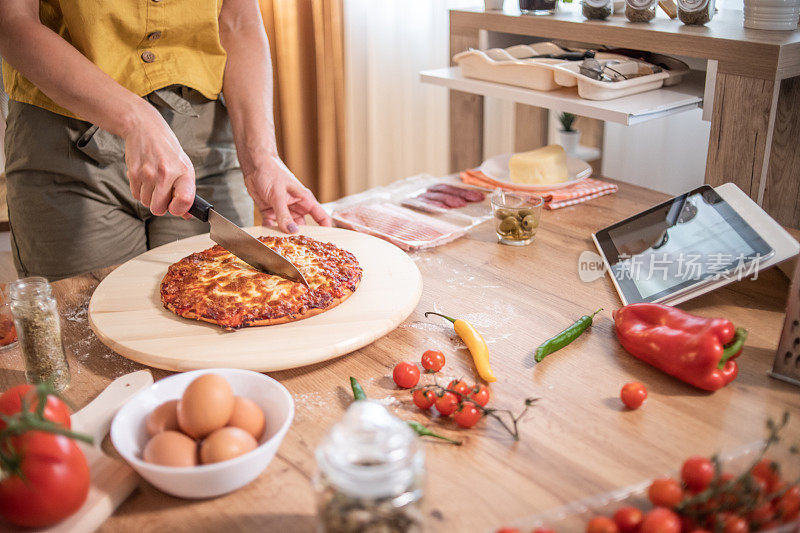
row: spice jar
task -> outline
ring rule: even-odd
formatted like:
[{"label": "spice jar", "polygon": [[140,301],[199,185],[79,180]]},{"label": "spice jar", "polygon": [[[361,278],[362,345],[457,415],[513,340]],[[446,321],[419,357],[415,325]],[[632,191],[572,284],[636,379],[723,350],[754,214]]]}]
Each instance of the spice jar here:
[{"label": "spice jar", "polygon": [[714,8],[714,3],[710,0],[677,0],[678,13],[678,17],[685,25],[703,25],[709,22],[713,16]]},{"label": "spice jar", "polygon": [[70,383],[70,373],[62,341],[60,318],[50,284],[44,277],[30,277],[17,280],[8,284],[7,291],[21,350],[25,359],[26,377],[29,383],[51,382],[56,391],[63,391]]},{"label": "spice jar", "polygon": [[626,0],[625,14],[628,20],[632,22],[648,22],[654,18],[656,14],[656,0]]},{"label": "spice jar", "polygon": [[359,400],[352,404],[341,421],[335,425],[316,451],[317,471],[314,481],[318,502],[318,531],[328,533],[380,532],[384,533],[419,532],[423,531],[423,515],[420,509],[424,471],[424,452],[417,436],[406,423],[393,416],[379,403],[368,400]]},{"label": "spice jar", "polygon": [[582,13],[587,19],[594,20],[602,20],[606,19],[613,14],[613,0],[582,0]]},{"label": "spice jar", "polygon": [[557,10],[557,0],[519,0],[519,6],[521,14],[530,15],[553,15]]}]

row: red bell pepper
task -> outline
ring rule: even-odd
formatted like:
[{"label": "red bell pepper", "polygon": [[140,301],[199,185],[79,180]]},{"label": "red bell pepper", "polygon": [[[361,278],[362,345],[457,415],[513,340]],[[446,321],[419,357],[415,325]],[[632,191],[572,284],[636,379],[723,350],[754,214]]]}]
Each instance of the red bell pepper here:
[{"label": "red bell pepper", "polygon": [[731,321],[724,319],[699,317],[670,306],[650,303],[639,303],[626,306],[613,313],[617,337],[624,348],[630,354],[683,381],[701,389],[712,391],[718,390],[735,379],[738,374],[738,364],[734,359],[740,354],[747,335],[746,330],[734,327]]}]

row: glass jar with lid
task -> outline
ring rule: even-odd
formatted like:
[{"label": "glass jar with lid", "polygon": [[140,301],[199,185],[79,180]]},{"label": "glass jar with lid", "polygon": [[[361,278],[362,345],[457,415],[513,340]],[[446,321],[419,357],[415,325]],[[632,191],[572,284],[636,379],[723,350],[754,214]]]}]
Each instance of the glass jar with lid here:
[{"label": "glass jar with lid", "polygon": [[656,14],[656,6],[657,0],[625,0],[625,14],[628,20],[632,22],[648,22],[654,18]]},{"label": "glass jar with lid", "polygon": [[713,16],[714,10],[714,4],[713,0],[677,0],[678,13],[678,17],[685,25],[703,25],[709,22]]},{"label": "glass jar with lid", "polygon": [[56,391],[63,391],[70,383],[70,372],[63,345],[60,319],[52,289],[48,281],[42,277],[30,277],[17,280],[8,284],[7,291],[21,350],[25,360],[27,382],[32,383],[51,382]]},{"label": "glass jar with lid", "polygon": [[520,12],[525,15],[553,15],[557,10],[557,0],[519,0]]},{"label": "glass jar with lid", "polygon": [[582,0],[582,13],[587,19],[594,20],[602,20],[606,19],[613,14],[613,0]]},{"label": "glass jar with lid", "polygon": [[419,532],[423,530],[423,515],[420,509],[424,471],[424,451],[417,436],[406,423],[393,416],[379,403],[368,400],[360,400],[352,404],[341,421],[337,423],[316,450],[317,470],[314,481],[317,494],[318,531],[328,533],[352,533],[364,531],[379,531],[388,533]]}]

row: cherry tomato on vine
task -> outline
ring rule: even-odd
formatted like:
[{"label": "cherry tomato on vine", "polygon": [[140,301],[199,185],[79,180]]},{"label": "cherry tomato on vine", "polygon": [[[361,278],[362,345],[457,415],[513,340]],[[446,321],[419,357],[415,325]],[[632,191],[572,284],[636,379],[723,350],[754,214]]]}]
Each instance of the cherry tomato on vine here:
[{"label": "cherry tomato on vine", "polygon": [[397,386],[404,388],[412,388],[419,382],[420,374],[420,370],[415,364],[408,362],[401,362],[394,367],[393,374],[393,379]]},{"label": "cherry tomato on vine", "polygon": [[713,464],[708,458],[700,456],[689,457],[683,464],[681,471],[681,479],[690,491],[699,492],[708,488],[714,477],[715,472]]},{"label": "cherry tomato on vine", "polygon": [[618,528],[621,533],[633,533],[637,531],[643,520],[644,514],[640,509],[630,506],[619,508],[613,515],[613,519]]},{"label": "cherry tomato on vine", "polygon": [[785,523],[797,519],[800,514],[800,486],[796,485],[787,489],[777,502],[775,508],[779,519]]},{"label": "cherry tomato on vine", "polygon": [[639,382],[629,382],[623,386],[620,393],[620,397],[624,405],[629,409],[634,410],[639,408],[643,404],[647,397],[647,391],[644,385]]},{"label": "cherry tomato on vine", "polygon": [[648,489],[648,496],[654,507],[664,507],[670,509],[678,505],[683,500],[683,491],[679,483],[675,480],[671,478],[661,478],[653,481]]},{"label": "cherry tomato on vine", "polygon": [[539,527],[535,529],[530,533],[554,533],[556,532],[552,529],[545,527]]},{"label": "cherry tomato on vine", "polygon": [[771,501],[765,501],[748,513],[747,518],[752,522],[758,524],[762,524],[772,520],[775,516],[776,511],[775,504]]},{"label": "cherry tomato on vine", "polygon": [[10,522],[25,527],[44,527],[60,521],[76,512],[86,499],[89,490],[90,476],[89,468],[85,457],[73,440],[64,436],[37,431],[30,431],[11,439],[11,443],[21,458],[20,475],[12,474],[0,481],[0,514]]},{"label": "cherry tomato on vine", "polygon": [[751,473],[754,477],[759,478],[764,481],[768,492],[775,492],[779,487],[781,483],[781,480],[779,468],[777,464],[767,459],[763,459],[755,465],[751,471]]},{"label": "cherry tomato on vine", "polygon": [[638,533],[681,533],[681,522],[679,518],[675,513],[668,509],[663,507],[658,507],[648,512],[645,516]]},{"label": "cherry tomato on vine", "polygon": [[426,410],[433,406],[436,400],[436,396],[434,392],[430,390],[422,389],[416,389],[412,394],[413,403],[419,408],[423,410]]},{"label": "cherry tomato on vine", "polygon": [[456,394],[449,392],[444,392],[441,396],[437,397],[434,405],[439,413],[443,416],[448,416],[455,412],[459,403],[459,399]]},{"label": "cherry tomato on vine", "polygon": [[742,517],[735,515],[730,515],[725,518],[723,525],[723,533],[749,533],[750,529],[748,522]]},{"label": "cherry tomato on vine", "polygon": [[[21,411],[23,397],[27,405],[28,411],[35,411],[39,403],[39,398],[36,392],[36,387],[28,384],[23,384],[11,388],[0,396],[0,414],[11,416]],[[67,428],[71,428],[71,422],[69,410],[65,403],[55,395],[48,395],[44,411],[44,418],[61,425]],[[5,427],[5,423],[0,419],[0,431]]]},{"label": "cherry tomato on vine", "polygon": [[421,359],[421,364],[426,371],[433,372],[438,372],[445,366],[445,358],[442,352],[437,350],[429,350],[424,352]]},{"label": "cherry tomato on vine", "polygon": [[454,415],[454,419],[457,424],[462,427],[469,428],[475,425],[482,418],[483,414],[472,402],[463,402],[456,411]]},{"label": "cherry tomato on vine", "polygon": [[587,525],[586,533],[619,533],[619,529],[613,520],[604,516],[598,516],[591,519]]},{"label": "cherry tomato on vine", "polygon": [[471,392],[471,388],[467,382],[463,380],[453,380],[448,384],[447,388],[451,390],[455,391],[461,394],[466,397]]},{"label": "cherry tomato on vine", "polygon": [[500,529],[499,529],[494,533],[520,533],[520,530],[517,528],[513,528],[505,527]]},{"label": "cherry tomato on vine", "polygon": [[486,406],[489,402],[490,398],[490,394],[489,390],[485,385],[481,384],[477,384],[470,392],[469,397],[471,399],[481,406]]}]

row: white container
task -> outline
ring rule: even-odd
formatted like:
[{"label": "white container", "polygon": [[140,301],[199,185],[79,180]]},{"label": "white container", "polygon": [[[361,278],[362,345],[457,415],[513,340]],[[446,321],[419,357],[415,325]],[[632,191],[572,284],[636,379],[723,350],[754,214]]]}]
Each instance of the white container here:
[{"label": "white container", "polygon": [[800,0],[745,0],[743,9],[744,19],[743,25],[747,28],[770,30],[797,30],[798,22],[800,18]]},{"label": "white container", "polygon": [[[215,497],[238,489],[254,480],[263,472],[274,457],[292,421],[294,413],[294,401],[284,386],[266,375],[251,371],[235,369],[206,369],[177,374],[160,380],[135,396],[120,409],[113,420],[110,433],[112,442],[119,453],[140,475],[160,490],[175,496],[194,499]],[[159,405],[166,401],[180,398],[188,385],[199,376],[208,373],[218,374],[227,380],[235,394],[252,400],[260,407],[266,417],[266,428],[257,448],[249,453],[224,462],[190,467],[168,467],[145,462],[142,458],[142,453],[148,439],[145,423],[147,416]]]},{"label": "white container", "polygon": [[[578,93],[581,98],[592,100],[608,100],[639,93],[659,88],[663,85],[665,79],[669,77],[669,73],[665,71],[616,82],[599,81],[580,74],[580,65],[577,61],[569,63],[563,63],[554,67],[560,72],[555,75],[556,82],[566,86],[577,84],[578,88]],[[615,69],[623,73],[633,73],[625,71],[638,68],[633,60],[613,65]]]},{"label": "white container", "polygon": [[471,50],[457,54],[453,59],[459,66],[463,76],[478,79],[540,91],[551,91],[559,88],[559,84],[554,79],[554,66],[565,62],[562,60],[545,58],[531,59],[515,59],[507,51],[500,49],[492,49],[487,51]]},{"label": "white container", "polygon": [[580,137],[580,132],[575,130],[572,131],[558,130],[559,143],[564,149],[567,155],[571,157],[576,157],[576,153],[578,148]]},{"label": "white container", "polygon": [[502,11],[503,9],[504,0],[484,0],[485,6],[485,10],[491,10]]}]

